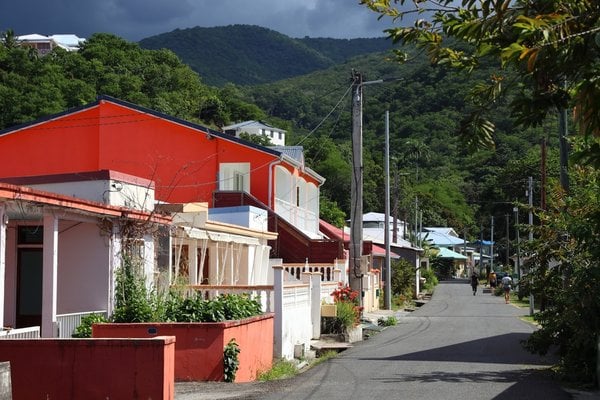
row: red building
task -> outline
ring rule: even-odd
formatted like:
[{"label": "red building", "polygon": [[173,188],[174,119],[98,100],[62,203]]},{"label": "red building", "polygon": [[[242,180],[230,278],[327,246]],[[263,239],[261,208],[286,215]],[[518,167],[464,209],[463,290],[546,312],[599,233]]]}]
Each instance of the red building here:
[{"label": "red building", "polygon": [[303,159],[291,156],[289,152],[257,145],[211,129],[113,98],[103,96],[93,103],[0,132],[0,178],[24,177],[112,170],[150,180],[155,183],[155,197],[158,202],[173,203],[208,202],[210,207],[251,205],[269,210],[269,231],[279,232],[279,238],[272,244],[272,258],[282,258],[284,262],[329,262],[344,256],[340,241],[321,239],[319,232],[319,189],[325,179],[304,165]]}]

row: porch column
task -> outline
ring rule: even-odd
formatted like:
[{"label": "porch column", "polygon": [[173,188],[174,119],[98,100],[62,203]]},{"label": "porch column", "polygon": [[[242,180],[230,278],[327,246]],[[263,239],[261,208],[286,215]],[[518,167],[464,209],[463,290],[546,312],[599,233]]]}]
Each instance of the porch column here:
[{"label": "porch column", "polygon": [[8,220],[4,204],[0,204],[0,330],[2,330],[4,323],[4,314],[5,292],[5,286],[6,244],[6,225]]},{"label": "porch column", "polygon": [[283,292],[284,288],[283,273],[283,266],[277,265],[272,267],[274,275],[274,357],[279,358],[283,357]]},{"label": "porch column", "polygon": [[42,295],[42,317],[41,336],[50,338],[55,336],[55,328],[57,309],[57,269],[58,247],[58,219],[53,215],[49,214],[45,214],[43,218],[44,233],[43,242],[43,272]]},{"label": "porch column", "polygon": [[188,262],[189,264],[188,268],[189,278],[189,284],[194,285],[199,284],[198,279],[198,240],[191,240],[189,247],[189,254],[188,258],[189,258]]},{"label": "porch column", "polygon": [[311,285],[310,284],[311,292],[311,309],[312,331],[312,339],[320,339],[321,319],[321,294],[322,274],[313,272],[310,277]]}]

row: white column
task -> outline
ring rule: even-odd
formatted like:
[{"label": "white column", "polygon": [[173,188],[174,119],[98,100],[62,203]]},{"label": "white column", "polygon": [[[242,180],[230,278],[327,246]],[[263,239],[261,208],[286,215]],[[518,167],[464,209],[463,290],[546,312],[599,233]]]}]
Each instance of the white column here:
[{"label": "white column", "polygon": [[6,224],[8,220],[4,204],[0,204],[0,331],[4,325],[4,314],[5,292],[5,277],[6,255]]},{"label": "white column", "polygon": [[189,258],[188,262],[189,264],[188,268],[189,276],[189,284],[193,285],[197,285],[199,283],[198,280],[198,240],[191,240],[189,247]]},{"label": "white column", "polygon": [[310,278],[311,282],[310,289],[311,287],[311,311],[312,333],[312,339],[320,339],[321,315],[321,287],[322,279],[321,281],[322,273],[312,273]]},{"label": "white column", "polygon": [[49,214],[45,214],[43,218],[44,231],[43,244],[43,272],[42,295],[42,317],[41,336],[50,338],[54,337],[57,309],[57,270],[58,248],[58,219],[53,215]]},{"label": "white column", "polygon": [[274,353],[274,358],[281,358],[283,355],[283,268],[280,264],[276,266],[273,266],[274,280]]},{"label": "white column", "polygon": [[113,221],[113,225],[110,244],[111,248],[111,264],[109,268],[109,276],[106,278],[109,279],[108,306],[108,315],[112,314],[114,310],[115,304],[116,278],[116,272],[121,266],[122,254],[122,239],[120,233],[120,228],[118,222]]}]

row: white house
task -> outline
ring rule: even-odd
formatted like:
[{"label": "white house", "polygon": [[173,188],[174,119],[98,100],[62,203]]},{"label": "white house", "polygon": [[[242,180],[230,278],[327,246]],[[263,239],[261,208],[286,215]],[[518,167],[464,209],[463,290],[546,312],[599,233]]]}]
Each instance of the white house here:
[{"label": "white house", "polygon": [[79,47],[85,40],[84,38],[80,38],[72,34],[57,34],[48,36],[37,34],[29,34],[25,35],[17,36],[17,41],[23,46],[35,48],[40,55],[45,55],[52,51],[53,49],[58,47],[70,52],[71,51],[77,51]]},{"label": "white house", "polygon": [[285,146],[285,137],[286,131],[272,126],[266,123],[259,121],[251,120],[223,127],[222,130],[226,133],[231,134],[239,138],[241,133],[245,132],[251,135],[260,135],[268,137],[273,145],[280,146]]}]

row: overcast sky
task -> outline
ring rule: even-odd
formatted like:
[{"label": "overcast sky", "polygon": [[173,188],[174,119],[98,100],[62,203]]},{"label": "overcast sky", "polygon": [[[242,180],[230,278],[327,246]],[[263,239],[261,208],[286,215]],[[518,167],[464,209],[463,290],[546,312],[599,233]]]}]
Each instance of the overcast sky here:
[{"label": "overcast sky", "polygon": [[0,32],[12,28],[17,35],[36,33],[48,35],[72,33],[85,38],[96,32],[112,33],[131,41],[137,41],[143,38],[171,31],[177,28],[208,27],[241,24],[259,25],[293,37],[318,37],[349,38],[386,36],[382,31],[392,25],[389,20],[377,21],[377,14],[358,4],[359,0],[29,0],[25,1],[11,0],[1,0],[0,5]]}]

